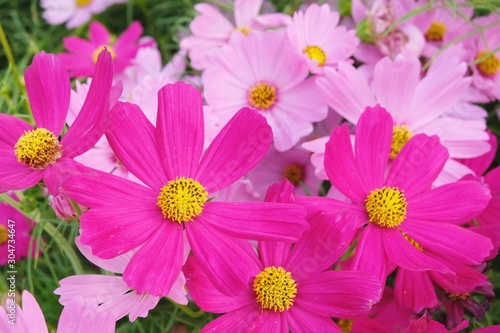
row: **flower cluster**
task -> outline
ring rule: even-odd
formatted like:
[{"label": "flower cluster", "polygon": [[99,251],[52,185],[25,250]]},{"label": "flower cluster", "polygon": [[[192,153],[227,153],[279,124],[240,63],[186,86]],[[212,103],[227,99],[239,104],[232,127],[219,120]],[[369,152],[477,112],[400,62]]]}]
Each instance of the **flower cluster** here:
[{"label": "flower cluster", "polygon": [[[304,4],[290,15],[273,11],[261,0],[235,0],[230,13],[206,2],[195,5],[196,14],[170,62],[163,66],[157,41],[144,35],[140,22],[133,22],[115,41],[103,24],[95,21],[89,24],[89,41],[73,35],[61,41],[68,52],[37,54],[23,75],[34,124],[8,114],[0,114],[0,191],[10,205],[1,215],[25,223],[19,231],[18,258],[38,255],[37,245],[28,238],[34,223],[15,212],[23,190],[42,186],[58,219],[77,225],[76,247],[87,260],[107,274],[80,274],[64,277],[55,292],[64,308],[57,332],[113,332],[117,321],[127,316],[131,322],[146,316],[165,297],[180,307],[193,303],[203,311],[217,314],[200,332],[458,332],[468,327],[470,317],[482,321],[494,296],[488,265],[500,249],[500,168],[492,166],[498,139],[487,128],[485,104],[500,100],[500,16],[495,13],[480,16],[462,0],[453,6],[440,1],[352,1],[352,15],[345,17],[328,4]],[[45,19],[52,24],[67,22],[67,28],[76,27],[117,1],[68,1],[68,8],[54,8],[64,2],[41,0]],[[23,309],[16,305],[20,326],[9,325],[8,306],[0,307],[0,327],[6,332],[48,332],[43,315],[32,294],[23,291]],[[3,219],[0,223],[0,250],[5,247],[9,237]],[[499,325],[475,330],[483,333],[500,331]],[[83,78],[72,91],[70,77]],[[1,252],[0,265],[8,261]]]}]

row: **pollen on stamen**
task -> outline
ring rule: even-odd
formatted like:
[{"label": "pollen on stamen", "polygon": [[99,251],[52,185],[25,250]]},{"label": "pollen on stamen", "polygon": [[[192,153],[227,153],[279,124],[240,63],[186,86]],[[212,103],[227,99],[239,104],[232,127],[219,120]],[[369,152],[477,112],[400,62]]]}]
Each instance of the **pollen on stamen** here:
[{"label": "pollen on stamen", "polygon": [[82,8],[80,7],[85,7],[89,5],[92,1],[93,0],[76,0],[75,3],[76,1],[76,6]]},{"label": "pollen on stamen", "polygon": [[308,46],[302,51],[305,53],[309,56],[310,59],[315,60],[318,62],[318,66],[323,66],[326,60],[326,55],[324,51],[319,47],[314,45],[312,46]]},{"label": "pollen on stamen", "polygon": [[259,82],[251,88],[248,94],[248,100],[251,106],[259,110],[267,110],[271,108],[275,103],[277,99],[277,90],[274,86],[264,82]]},{"label": "pollen on stamen", "polygon": [[44,128],[39,128],[29,131],[25,131],[23,135],[18,140],[14,147],[14,152],[18,161],[26,164],[34,168],[43,169],[57,160],[61,155],[61,146],[56,136],[50,131]]},{"label": "pollen on stamen", "polygon": [[353,320],[347,319],[339,319],[337,323],[337,324],[342,332],[343,333],[350,333],[352,329],[353,324]]},{"label": "pollen on stamen", "polygon": [[458,294],[452,293],[448,293],[447,291],[446,295],[450,300],[455,301],[461,300],[465,300],[470,297],[470,293]]},{"label": "pollen on stamen", "polygon": [[397,187],[385,187],[371,191],[365,200],[365,206],[369,217],[369,221],[377,224],[379,227],[392,228],[399,226],[405,220],[407,204],[403,191],[399,191]]},{"label": "pollen on stamen", "polygon": [[0,245],[7,243],[9,236],[8,238],[9,234],[8,231],[5,226],[1,225],[0,226]]},{"label": "pollen on stamen", "polygon": [[404,125],[400,125],[400,126],[397,125],[393,127],[393,132],[390,156],[389,156],[391,160],[396,158],[396,157],[407,142],[411,139],[412,135],[412,133],[408,127],[408,126]]},{"label": "pollen on stamen", "polygon": [[98,62],[97,61],[98,57],[102,50],[106,48],[109,53],[110,51],[111,58],[113,61],[116,57],[116,54],[111,46],[107,45],[102,45],[95,49],[92,55],[92,60],[94,64]]},{"label": "pollen on stamen", "polygon": [[304,172],[304,168],[297,164],[294,163],[287,165],[284,170],[283,173],[284,178],[288,179],[288,180],[292,185],[296,186],[300,184],[300,182],[304,180],[305,173]]},{"label": "pollen on stamen", "polygon": [[251,28],[246,26],[239,26],[235,28],[234,31],[238,31],[242,33],[246,36],[251,32]]},{"label": "pollen on stamen", "polygon": [[204,205],[207,200],[207,192],[203,186],[198,182],[190,178],[179,177],[174,180],[169,181],[167,185],[163,186],[158,197],[157,206],[161,208],[164,217],[176,222],[180,223],[192,221],[194,217],[198,216],[202,213]]},{"label": "pollen on stamen", "polygon": [[486,76],[491,76],[495,74],[499,71],[500,67],[500,61],[496,56],[495,54],[491,54],[485,58],[484,57],[491,52],[486,51],[482,51],[476,56],[476,60],[481,59],[483,59],[476,64],[476,65],[481,74],[485,75]]},{"label": "pollen on stamen", "polygon": [[423,246],[405,233],[402,233],[404,238],[413,246],[417,249],[422,252],[423,250]]},{"label": "pollen on stamen", "polygon": [[282,312],[289,309],[293,305],[297,290],[297,286],[295,280],[292,278],[291,273],[281,267],[269,266],[259,273],[254,279],[253,288],[257,296],[257,300],[261,305],[263,309],[269,309],[275,312]]},{"label": "pollen on stamen", "polygon": [[432,22],[432,23],[425,34],[426,41],[430,41],[439,42],[443,41],[444,37],[445,34],[447,29],[445,25],[439,22]]}]

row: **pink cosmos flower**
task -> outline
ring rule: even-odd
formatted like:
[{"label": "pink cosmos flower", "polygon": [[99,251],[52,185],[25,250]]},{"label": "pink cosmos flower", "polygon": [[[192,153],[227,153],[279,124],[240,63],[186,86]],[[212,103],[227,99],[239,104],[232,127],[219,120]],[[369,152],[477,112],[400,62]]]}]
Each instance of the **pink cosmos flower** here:
[{"label": "pink cosmos flower", "polygon": [[[425,77],[421,79],[421,66],[417,57],[408,55],[400,55],[393,61],[386,57],[376,64],[371,84],[351,65],[344,62],[340,63],[338,71],[326,67],[324,76],[317,79],[318,87],[329,106],[353,124],[357,124],[364,109],[368,106],[373,106],[378,103],[392,115],[394,131],[395,149],[389,156],[393,159],[409,138],[419,133],[438,136],[442,145],[447,148],[451,158],[471,158],[481,155],[490,150],[490,146],[487,141],[485,118],[463,119],[456,116],[448,116],[444,113],[457,102],[470,84],[470,78],[464,77],[467,66],[457,58],[451,58],[447,63],[437,62],[430,67]],[[471,172],[468,168],[453,159],[449,159],[439,179],[438,184],[448,183],[457,180]]]},{"label": "pink cosmos flower", "polygon": [[[123,280],[122,276],[110,275],[94,275],[86,274],[66,277],[60,281],[60,287],[55,290],[54,293],[61,296],[59,301],[62,305],[66,306],[79,297],[92,301],[99,305],[99,311],[109,311],[117,321],[127,315],[132,323],[139,317],[147,317],[148,311],[154,308],[158,304],[160,297],[145,293],[141,294],[136,291],[131,289]],[[87,259],[96,265],[110,272],[122,274],[133,255],[132,251],[111,259],[101,259],[91,254],[91,248],[80,243],[80,236],[75,239],[77,247]],[[173,287],[166,296],[177,303],[186,305],[188,301],[186,297],[185,282],[184,274],[181,272],[174,283]],[[189,252],[189,247],[184,252],[184,262]]]},{"label": "pink cosmos flower", "polygon": [[[259,241],[259,257],[250,245],[246,245],[246,254],[238,259],[238,265],[244,266],[245,270],[240,271],[240,279],[246,282],[242,285],[231,284],[236,296],[227,296],[218,291],[211,280],[207,277],[196,257],[189,257],[185,268],[188,289],[197,305],[204,311],[225,314],[206,325],[200,332],[254,332],[261,333],[296,332],[342,332],[330,316],[347,318],[368,313],[373,304],[379,300],[381,295],[381,286],[373,277],[357,272],[342,270],[331,270],[330,267],[340,258],[351,242],[356,224],[354,216],[342,212],[316,215],[310,218],[311,229],[305,232],[293,247],[291,243],[268,241]],[[293,186],[286,181],[271,186],[265,201],[293,202]],[[219,274],[218,278],[224,280],[229,278],[223,274]]]},{"label": "pink cosmos flower", "polygon": [[247,174],[247,178],[251,181],[253,186],[263,199],[269,185],[286,179],[294,186],[297,194],[302,195],[319,195],[319,189],[320,183],[314,174],[314,168],[310,161],[310,153],[300,147],[296,147],[284,152],[279,152],[271,146],[266,155],[258,165]]},{"label": "pink cosmos flower", "polygon": [[103,12],[105,9],[114,4],[123,3],[127,2],[127,0],[41,0],[40,4],[44,11],[42,16],[49,24],[56,25],[66,22],[66,28],[70,29],[75,28],[89,21],[93,14],[97,14]]},{"label": "pink cosmos flower", "polygon": [[316,4],[310,4],[305,11],[298,11],[294,13],[292,22],[287,26],[288,37],[293,45],[308,64],[309,70],[313,73],[322,73],[322,69],[327,66],[331,67],[337,65],[339,61],[345,60],[351,56],[359,42],[355,35],[355,30],[349,30],[348,32],[344,26],[338,26],[339,20],[339,12],[331,11],[329,4],[324,4],[320,6]]},{"label": "pink cosmos flower", "polygon": [[[57,332],[62,333],[85,333],[89,332],[102,333],[111,333],[115,332],[115,320],[110,312],[98,312],[97,307],[79,298],[69,303],[63,310],[60,317]],[[47,325],[42,311],[33,295],[24,289],[22,296],[22,302],[23,308],[21,309],[18,304],[12,303],[7,304],[5,308],[0,306],[0,330],[4,333],[48,333]]]},{"label": "pink cosmos flower", "polygon": [[95,145],[103,133],[107,124],[107,116],[109,109],[109,97],[111,89],[112,73],[112,65],[110,53],[104,50],[99,56],[94,74],[94,78],[88,94],[79,116],[60,141],[58,137],[62,131],[68,111],[71,87],[67,72],[56,56],[42,52],[34,57],[33,63],[29,66],[25,73],[26,87],[36,126],[35,128],[26,122],[10,115],[0,114],[0,162],[2,166],[0,173],[0,192],[15,189],[24,189],[35,185],[43,178],[51,193],[56,194],[58,182],[65,174],[76,172],[76,163],[71,159],[85,152]]},{"label": "pink cosmos flower", "polygon": [[190,29],[193,35],[183,38],[180,44],[180,48],[188,51],[191,66],[196,69],[203,70],[209,66],[206,57],[210,50],[215,49],[224,45],[236,34],[248,35],[254,30],[261,31],[267,28],[283,26],[290,22],[290,16],[279,13],[274,13],[258,15],[262,6],[263,0],[236,0],[234,3],[234,24],[230,21],[214,6],[207,3],[199,3],[194,6],[195,10],[200,14],[190,23]]},{"label": "pink cosmos flower", "polygon": [[[313,211],[328,211],[348,207],[350,211],[357,214],[365,226],[360,235],[352,262],[351,268],[368,272],[378,276],[382,282],[395,266],[411,271],[422,271],[433,270],[443,273],[453,273],[447,263],[452,262],[473,265],[482,263],[492,248],[491,241],[487,238],[457,225],[465,222],[480,212],[487,204],[490,197],[488,189],[477,181],[461,181],[431,189],[432,184],[448,158],[448,154],[436,136],[429,137],[423,134],[416,134],[405,144],[388,170],[388,159],[392,148],[393,128],[393,119],[386,110],[378,105],[374,108],[368,107],[361,116],[356,127],[355,143],[353,148],[346,123],[334,130],[326,146],[325,169],[333,186],[353,202],[349,204],[331,198],[315,197],[298,197],[296,202],[307,205]],[[429,254],[439,253],[437,259]]]},{"label": "pink cosmos flower", "polygon": [[81,215],[82,243],[91,246],[93,254],[106,259],[137,249],[123,273],[124,282],[139,293],[147,292],[155,296],[167,295],[181,270],[185,229],[190,246],[207,274],[215,281],[220,274],[227,276],[227,280],[216,282],[221,291],[232,294],[231,286],[238,283],[239,275],[245,268],[234,265],[242,254],[241,246],[248,241],[242,239],[276,239],[294,241],[309,226],[303,221],[304,209],[298,205],[270,203],[234,203],[209,201],[212,194],[228,186],[239,179],[258,163],[271,143],[271,129],[256,111],[245,108],[239,111],[221,131],[203,155],[203,124],[202,101],[200,92],[181,81],[160,89],[156,130],[138,107],[132,104],[118,102],[111,112],[112,123],[107,138],[120,161],[147,186],[143,186],[115,176],[96,171],[70,178],[64,186],[71,198],[90,209]]},{"label": "pink cosmos flower", "polygon": [[[29,256],[29,249],[31,238],[30,232],[35,224],[32,220],[25,218],[23,214],[6,203],[0,203],[0,266],[5,265],[9,259],[14,260],[17,262],[21,259]],[[35,240],[32,245],[32,257],[36,254],[35,250],[37,246]],[[12,252],[12,247],[7,246],[9,245],[15,245],[15,253]],[[10,195],[14,200],[18,201],[17,197],[14,195]],[[9,258],[9,254],[13,254],[16,256]]]},{"label": "pink cosmos flower", "polygon": [[155,41],[149,40],[138,42],[143,30],[142,25],[138,22],[134,22],[118,37],[114,43],[111,43],[111,36],[107,29],[99,22],[95,21],[90,24],[88,41],[78,37],[70,36],[63,39],[64,47],[70,52],[57,54],[63,64],[68,69],[70,77],[87,77],[92,75],[97,61],[97,57],[105,46],[111,54],[113,64],[114,72],[118,74],[131,64],[139,48],[152,45]]},{"label": "pink cosmos flower", "polygon": [[273,131],[274,145],[278,151],[285,151],[297,144],[300,139],[313,131],[312,123],[325,119],[327,115],[327,108],[316,89],[314,78],[307,78],[308,70],[307,66],[286,39],[283,32],[268,32],[257,33],[247,36],[235,36],[228,45],[219,49],[218,55],[213,57],[213,64],[204,72],[203,77],[205,88],[204,94],[208,104],[212,107],[214,112],[224,124],[240,108],[246,106],[257,110],[265,116]]}]

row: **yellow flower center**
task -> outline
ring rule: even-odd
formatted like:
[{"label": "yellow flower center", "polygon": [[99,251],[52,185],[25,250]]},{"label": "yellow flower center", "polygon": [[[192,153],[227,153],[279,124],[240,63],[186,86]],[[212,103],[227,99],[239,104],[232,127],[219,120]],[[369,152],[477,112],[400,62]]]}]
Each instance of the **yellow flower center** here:
[{"label": "yellow flower center", "polygon": [[392,142],[391,146],[390,159],[394,159],[399,153],[405,144],[409,141],[412,136],[412,134],[408,127],[405,125],[398,126],[396,125],[393,129],[393,133]]},{"label": "yellow flower center", "polygon": [[107,45],[102,45],[95,49],[95,50],[92,55],[92,59],[93,63],[97,63],[97,60],[99,55],[104,48],[106,48],[111,55],[112,60],[114,60],[116,56],[116,54],[111,46]]},{"label": "yellow flower center", "polygon": [[246,26],[239,26],[235,28],[234,31],[238,31],[242,33],[246,36],[251,32],[251,28]]},{"label": "yellow flower center", "polygon": [[430,26],[425,34],[426,41],[442,42],[447,29],[445,25],[441,23],[437,22],[432,22],[431,26]]},{"label": "yellow flower center", "polygon": [[202,185],[198,182],[190,178],[179,177],[174,180],[169,181],[167,185],[163,186],[158,197],[157,205],[161,208],[164,217],[180,223],[190,221],[195,217],[202,213],[204,204],[207,200],[207,193]]},{"label": "yellow flower center", "polygon": [[276,87],[273,86],[264,82],[260,82],[253,86],[250,90],[248,96],[249,103],[255,108],[261,110],[266,110],[272,107],[276,101],[277,97]]},{"label": "yellow flower center", "polygon": [[293,279],[290,272],[288,272],[281,267],[270,266],[266,268],[256,276],[253,285],[253,289],[256,293],[257,297],[257,301],[261,304],[262,309],[270,309],[282,312],[289,309],[293,305],[297,290],[296,282]]},{"label": "yellow flower center", "polygon": [[423,250],[423,246],[410,237],[405,233],[403,233],[404,238],[408,241],[409,241],[411,245],[412,245],[420,251],[422,252]]},{"label": "yellow flower center", "polygon": [[310,59],[315,60],[318,62],[318,66],[323,66],[326,60],[326,56],[325,53],[320,47],[316,46],[308,46],[302,51],[305,53],[309,56]]},{"label": "yellow flower center", "polygon": [[446,296],[451,300],[454,301],[461,300],[465,300],[470,297],[470,293],[461,294],[447,293],[446,292]]},{"label": "yellow flower center", "polygon": [[[500,60],[497,58],[495,54],[491,54],[485,58],[477,63],[476,65],[478,69],[482,74],[486,76],[490,76],[496,74],[500,68]],[[484,57],[491,52],[485,51],[483,51],[477,54],[476,60]]]},{"label": "yellow flower center", "polygon": [[93,0],[76,0],[76,6],[79,7],[85,7],[89,5],[92,1]]},{"label": "yellow flower center", "polygon": [[337,323],[342,332],[343,333],[350,333],[352,329],[353,323],[353,321],[348,319],[339,319]]},{"label": "yellow flower center", "polygon": [[0,225],[0,245],[7,243],[9,237],[8,237],[9,235],[6,227],[2,225]]},{"label": "yellow flower center", "polygon": [[38,129],[27,131],[20,137],[15,145],[15,154],[19,162],[24,163],[34,168],[44,168],[58,159],[61,155],[61,147],[57,138],[52,132],[44,128],[38,128]]},{"label": "yellow flower center", "polygon": [[377,224],[378,226],[388,228],[393,228],[398,226],[405,220],[407,203],[403,192],[398,190],[396,187],[391,188],[385,187],[371,191],[365,200],[365,205],[369,217],[369,221]]},{"label": "yellow flower center", "polygon": [[303,167],[296,164],[290,164],[285,167],[285,168],[283,172],[284,177],[290,181],[290,183],[296,186],[303,180],[304,176],[304,172]]}]

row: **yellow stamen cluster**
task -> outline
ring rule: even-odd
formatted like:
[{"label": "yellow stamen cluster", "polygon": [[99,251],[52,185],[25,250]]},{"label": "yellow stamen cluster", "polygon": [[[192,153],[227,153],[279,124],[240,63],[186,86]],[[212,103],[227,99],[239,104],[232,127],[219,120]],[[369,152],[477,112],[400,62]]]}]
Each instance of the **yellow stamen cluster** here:
[{"label": "yellow stamen cluster", "polygon": [[46,167],[60,157],[61,147],[57,138],[52,132],[44,128],[40,128],[30,131],[25,131],[23,135],[20,137],[15,145],[15,154],[19,162],[24,163],[34,168],[44,168]]},{"label": "yellow stamen cluster", "polygon": [[251,28],[246,26],[239,26],[235,28],[234,31],[238,31],[242,33],[246,36],[251,32]]},{"label": "yellow stamen cluster", "polygon": [[[496,56],[495,54],[490,54],[489,56],[482,60],[477,63],[476,65],[478,69],[481,73],[482,74],[486,76],[491,76],[495,74],[499,71],[500,67],[500,61]],[[476,60],[479,59],[483,58],[485,56],[490,52],[486,51],[482,51],[476,56]]]},{"label": "yellow stamen cluster", "polygon": [[445,34],[447,29],[445,25],[439,22],[432,22],[431,26],[430,26],[425,34],[426,41],[430,41],[439,42],[443,41],[444,37]]},{"label": "yellow stamen cluster", "polygon": [[404,238],[412,245],[420,251],[423,251],[423,246],[417,242],[405,233],[403,233]]},{"label": "yellow stamen cluster", "polygon": [[339,319],[337,323],[342,332],[343,333],[350,333],[352,329],[353,323],[353,321],[348,319]]},{"label": "yellow stamen cluster", "polygon": [[390,159],[394,159],[399,153],[404,146],[410,139],[412,136],[412,134],[409,128],[405,125],[398,126],[396,125],[393,129],[393,133],[392,142],[391,146]]},{"label": "yellow stamen cluster", "polygon": [[99,55],[102,51],[105,47],[109,53],[110,52],[112,60],[114,60],[116,56],[116,54],[111,46],[107,45],[102,45],[95,49],[92,55],[92,59],[93,63],[97,63],[97,60]]},{"label": "yellow stamen cluster", "polygon": [[0,225],[0,245],[7,243],[9,234],[6,227],[2,225]]},{"label": "yellow stamen cluster", "polygon": [[396,187],[391,188],[385,187],[371,191],[365,200],[365,206],[369,217],[369,221],[377,224],[379,227],[392,228],[399,226],[405,220],[407,203],[403,192],[398,190]]},{"label": "yellow stamen cluster", "polygon": [[461,300],[465,300],[470,297],[470,293],[458,294],[450,293],[446,293],[446,295],[450,300],[455,301]]},{"label": "yellow stamen cluster", "polygon": [[179,177],[174,180],[169,181],[167,185],[163,186],[158,197],[157,205],[161,208],[164,217],[180,223],[191,221],[195,217],[201,214],[203,210],[204,204],[207,200],[207,193],[202,185],[198,182],[190,178]]},{"label": "yellow stamen cluster", "polygon": [[308,46],[302,51],[305,53],[309,56],[310,59],[315,60],[318,62],[318,66],[323,66],[326,60],[326,56],[324,50],[317,46]]},{"label": "yellow stamen cluster", "polygon": [[283,176],[290,181],[291,184],[295,186],[299,185],[302,180],[303,182],[304,176],[304,170],[302,166],[293,163],[286,166],[283,172]]},{"label": "yellow stamen cluster", "polygon": [[270,309],[282,312],[289,309],[293,304],[297,291],[296,281],[291,277],[291,273],[280,267],[271,266],[266,268],[255,277],[253,285],[253,289],[256,293],[257,297],[257,301],[261,304],[262,309]]},{"label": "yellow stamen cluster", "polygon": [[92,1],[93,0],[76,0],[76,6],[79,7],[85,7],[89,5]]},{"label": "yellow stamen cluster", "polygon": [[273,86],[264,82],[260,82],[253,86],[250,90],[248,96],[248,100],[251,106],[259,110],[266,110],[272,107],[276,101],[277,97],[276,87]]}]

